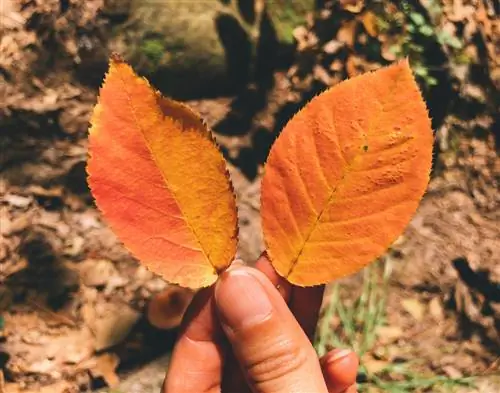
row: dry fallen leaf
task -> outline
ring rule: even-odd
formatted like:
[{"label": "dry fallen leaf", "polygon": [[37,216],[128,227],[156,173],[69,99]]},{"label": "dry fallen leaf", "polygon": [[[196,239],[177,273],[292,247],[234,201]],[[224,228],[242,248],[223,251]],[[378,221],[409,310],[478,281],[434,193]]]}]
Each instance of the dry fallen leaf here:
[{"label": "dry fallen leaf", "polygon": [[386,36],[382,35],[378,38],[380,38],[381,46],[381,54],[384,59],[391,62],[396,60],[397,58],[396,51],[395,53],[394,48],[398,46],[398,45],[397,41],[393,38],[387,38]]},{"label": "dry fallen leaf", "polygon": [[364,7],[364,0],[340,0],[339,2],[340,8],[352,13],[357,13],[361,12]]},{"label": "dry fallen leaf", "polygon": [[447,366],[443,366],[442,369],[449,377],[454,379],[458,379],[463,377],[463,373],[455,367],[451,365],[445,365]]},{"label": "dry fallen leaf", "polygon": [[96,351],[101,351],[112,347],[120,343],[126,338],[133,328],[140,317],[139,313],[131,308],[126,304],[106,303],[96,310],[90,310],[90,304],[86,308],[84,318],[94,334],[95,340],[94,346]]},{"label": "dry fallen leaf", "polygon": [[212,140],[210,132],[199,118],[183,104],[164,98],[150,86],[146,80],[137,76],[128,65],[115,56],[111,59],[110,67],[100,92],[99,102],[94,109],[89,137],[89,158],[88,162],[89,184],[98,206],[114,231],[130,251],[150,269],[170,282],[193,288],[208,286],[216,280],[219,272],[225,269],[233,259],[236,251],[237,218],[235,200],[222,156]]},{"label": "dry fallen leaf", "polygon": [[358,69],[361,67],[363,62],[363,58],[354,54],[349,56],[346,62],[346,70],[348,77],[352,78],[360,74],[362,74],[362,71]]},{"label": "dry fallen leaf", "polygon": [[2,30],[6,30],[9,28],[14,28],[22,26],[27,22],[19,10],[21,8],[20,4],[11,0],[3,0],[0,9],[0,18],[2,21],[0,28]]},{"label": "dry fallen leaf", "polygon": [[429,303],[429,311],[431,316],[437,321],[442,321],[445,317],[444,310],[440,300],[438,297],[434,297]]},{"label": "dry fallen leaf", "polygon": [[358,23],[357,19],[353,19],[348,21],[343,22],[342,26],[339,29],[337,33],[336,40],[340,42],[350,48],[353,47],[356,40],[356,30]]},{"label": "dry fallen leaf", "polygon": [[61,380],[52,384],[39,387],[35,389],[26,389],[25,383],[7,383],[5,386],[5,390],[1,390],[0,386],[0,393],[77,393],[79,389],[77,388],[71,383],[65,380]]},{"label": "dry fallen leaf", "polygon": [[383,360],[374,359],[371,355],[366,355],[363,360],[363,365],[366,369],[369,375],[373,375],[379,373],[385,369],[391,364],[389,361]]},{"label": "dry fallen leaf", "polygon": [[105,354],[98,356],[96,360],[94,365],[90,369],[90,371],[94,377],[102,377],[106,383],[109,387],[114,388],[119,385],[119,378],[116,373],[116,369],[119,365],[120,361],[119,357],[115,354],[111,353],[105,353]]},{"label": "dry fallen leaf", "polygon": [[119,274],[111,261],[107,260],[95,260],[89,259],[80,263],[78,267],[80,274],[81,279],[84,285],[92,287],[105,286],[110,278]]},{"label": "dry fallen leaf", "polygon": [[373,12],[369,11],[368,11],[364,13],[363,14],[360,19],[367,33],[372,37],[377,37],[378,35],[377,17],[376,16]]},{"label": "dry fallen leaf", "polygon": [[265,240],[271,261],[278,273],[294,284],[305,286],[325,283],[357,271],[382,254],[393,241],[397,239],[413,215],[428,184],[432,158],[433,135],[428,113],[407,61],[403,61],[389,67],[345,81],[317,96],[289,121],[271,149],[262,182],[262,220]]},{"label": "dry fallen leaf", "polygon": [[425,311],[425,305],[422,303],[417,299],[405,299],[401,301],[401,303],[405,311],[409,313],[415,320],[420,321],[421,321],[424,315]]},{"label": "dry fallen leaf", "polygon": [[397,340],[402,336],[403,336],[403,329],[398,326],[381,326],[377,328],[377,336],[379,337],[379,341],[385,344],[387,344],[393,342]]}]

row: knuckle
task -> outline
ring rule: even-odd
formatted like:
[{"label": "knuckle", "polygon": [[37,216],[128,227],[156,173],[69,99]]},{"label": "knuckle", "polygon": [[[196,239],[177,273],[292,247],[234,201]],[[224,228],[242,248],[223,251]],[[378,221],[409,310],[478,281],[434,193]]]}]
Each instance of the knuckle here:
[{"label": "knuckle", "polygon": [[289,379],[287,378],[303,369],[308,360],[311,355],[305,348],[297,344],[296,341],[281,338],[276,340],[268,345],[264,350],[260,350],[253,360],[247,367],[248,376],[255,385],[266,385],[278,383],[279,381]]}]

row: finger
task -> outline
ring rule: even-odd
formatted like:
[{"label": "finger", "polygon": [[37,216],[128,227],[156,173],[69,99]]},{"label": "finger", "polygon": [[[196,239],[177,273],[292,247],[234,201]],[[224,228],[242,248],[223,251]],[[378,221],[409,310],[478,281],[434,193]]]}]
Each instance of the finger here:
[{"label": "finger", "polygon": [[290,304],[291,310],[294,315],[308,337],[312,342],[316,328],[319,314],[323,298],[324,290],[324,285],[309,287],[305,288],[301,287],[294,287]]},{"label": "finger", "polygon": [[272,265],[268,257],[266,252],[264,252],[255,264],[255,268],[265,274],[266,276],[276,288],[288,304],[291,296],[292,289],[292,285],[282,277],[278,274]]},{"label": "finger", "polygon": [[181,323],[186,310],[194,296],[194,292],[192,290],[173,285],[169,285],[166,289],[152,297],[147,308],[147,319],[152,325],[160,329],[171,329],[179,327]]},{"label": "finger", "polygon": [[356,393],[358,392],[356,384],[354,384],[352,385],[342,392],[343,393]]},{"label": "finger", "polygon": [[225,361],[223,376],[222,387],[222,392],[226,392],[233,393],[231,392],[246,393],[252,393],[252,392],[242,369],[234,354],[230,351],[228,351]]},{"label": "finger", "polygon": [[[228,351],[225,358],[224,366],[223,370],[222,387],[222,392],[252,393],[240,366],[232,352]],[[241,267],[246,265],[240,260],[236,260],[231,264],[231,268]]]},{"label": "finger", "polygon": [[272,392],[281,393],[293,391],[302,391],[327,392],[326,386],[317,357],[311,344],[281,296],[265,275],[258,270],[246,267],[227,270],[221,277],[216,285],[215,294],[215,302],[224,332],[228,338],[237,359],[241,365],[250,384],[255,390],[263,393]]},{"label": "finger", "polygon": [[328,393],[339,393],[344,392],[353,386],[355,387],[357,373],[359,362],[357,355],[349,349],[337,349],[329,352],[320,359],[321,368],[328,388]]},{"label": "finger", "polygon": [[163,393],[190,393],[194,391],[201,392],[220,392],[223,362],[225,353],[224,336],[222,329],[216,318],[213,297],[214,288],[212,287],[200,291],[194,298],[186,313],[183,323],[183,328],[173,353],[163,388]]},{"label": "finger", "polygon": [[324,285],[306,288],[291,285],[282,277],[278,275],[271,263],[265,251],[256,263],[255,267],[264,273],[268,278],[278,289],[284,298],[289,304],[292,311],[301,326],[306,333],[308,337],[312,340],[315,332],[319,313],[323,297],[324,289]]}]

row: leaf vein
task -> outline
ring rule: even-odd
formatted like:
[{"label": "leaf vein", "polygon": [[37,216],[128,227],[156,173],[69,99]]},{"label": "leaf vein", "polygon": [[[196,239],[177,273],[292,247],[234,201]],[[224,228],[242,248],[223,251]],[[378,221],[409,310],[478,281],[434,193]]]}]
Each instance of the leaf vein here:
[{"label": "leaf vein", "polygon": [[341,198],[336,199],[331,205],[336,204],[341,202],[350,201],[356,200],[364,198],[368,196],[372,196],[377,193],[383,191],[389,190],[390,189],[395,188],[401,185],[404,185],[404,182],[396,182],[398,183],[394,183],[388,184],[382,187],[377,188],[365,193],[363,193],[355,197]]},{"label": "leaf vein", "polygon": [[[297,255],[291,263],[287,273],[285,277],[290,276],[312,234],[321,222],[324,212],[333,204],[333,200],[339,187],[345,180],[350,172],[352,172],[352,167],[360,153],[355,154],[351,161],[347,161],[343,153],[338,135],[335,131],[336,118],[335,111],[333,111],[333,121],[331,125],[333,128],[333,134],[335,137],[337,145],[339,149],[340,156],[345,163],[343,173],[335,187],[331,191],[330,195],[321,211],[320,211],[316,220],[311,226],[309,231],[298,252]],[[365,133],[362,129],[362,127],[358,125],[359,130],[362,134],[364,140],[367,141],[367,134],[370,134],[372,126],[379,118],[384,110],[384,104],[379,101],[381,111],[377,111],[376,119],[370,119],[368,133]],[[380,212],[385,212],[393,207],[395,205],[391,205],[388,209],[385,209],[374,214],[380,214]],[[392,89],[396,89],[396,87],[398,80],[395,80]]]},{"label": "leaf vein", "polygon": [[199,248],[194,247],[176,242],[163,235],[157,235],[148,238],[144,240],[144,244],[151,240],[157,239],[157,238],[165,241],[176,246],[178,246],[185,249],[198,252],[202,252],[203,251]]},{"label": "leaf vein", "polygon": [[163,215],[163,216],[167,216],[178,219],[184,221],[185,221],[185,217],[172,214],[169,214],[169,213],[138,200],[138,199],[133,198],[125,194],[120,190],[116,187],[112,186],[109,182],[102,186],[111,189],[114,191],[119,193],[121,198],[127,199],[140,205],[147,208],[157,212]]},{"label": "leaf vein", "polygon": [[[316,211],[312,197],[309,192],[309,190],[302,176],[302,173],[300,169],[300,166],[296,165],[298,166],[294,166],[301,184],[303,186],[304,190],[304,194],[308,203],[313,214],[317,214]],[[294,148],[295,160],[299,161],[298,160],[298,149],[296,141],[294,141]]]},{"label": "leaf vein", "polygon": [[336,226],[346,224],[356,223],[357,222],[362,221],[368,218],[372,218],[384,213],[386,213],[392,209],[396,207],[400,207],[401,205],[408,204],[413,204],[413,201],[402,201],[398,204],[392,204],[385,208],[372,213],[360,216],[339,220],[322,221],[317,225],[329,225]]},{"label": "leaf vein", "polygon": [[[151,157],[162,176],[165,182],[171,193],[171,194],[183,216],[186,217],[186,216],[180,204],[175,195],[175,193],[168,185],[170,184],[167,175],[160,168],[156,159],[155,155],[152,150],[145,132],[138,120],[137,111],[131,99],[131,95],[128,89],[128,86],[121,75],[119,75],[119,79],[122,83],[124,92],[131,110],[132,115],[136,126],[139,130],[141,134],[150,153]],[[200,244],[200,249],[207,261],[215,268],[215,266],[210,259],[208,254],[205,250],[198,234],[196,230],[192,226],[186,218],[185,222],[188,227],[191,231],[199,244]]]}]

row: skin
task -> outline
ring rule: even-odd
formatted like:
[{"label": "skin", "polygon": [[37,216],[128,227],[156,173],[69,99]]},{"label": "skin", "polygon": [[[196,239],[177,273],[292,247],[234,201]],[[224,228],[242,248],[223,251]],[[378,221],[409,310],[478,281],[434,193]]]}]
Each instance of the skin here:
[{"label": "skin", "polygon": [[264,254],[253,269],[236,262],[222,275],[215,286],[204,289],[197,293],[186,313],[181,333],[173,353],[169,369],[161,393],[181,393],[194,392],[215,393],[226,392],[234,393],[259,392],[268,393],[303,392],[356,393],[355,382],[359,359],[353,352],[346,350],[332,350],[319,360],[310,341],[316,325],[323,294],[324,287],[301,288],[293,286],[277,275]]}]

